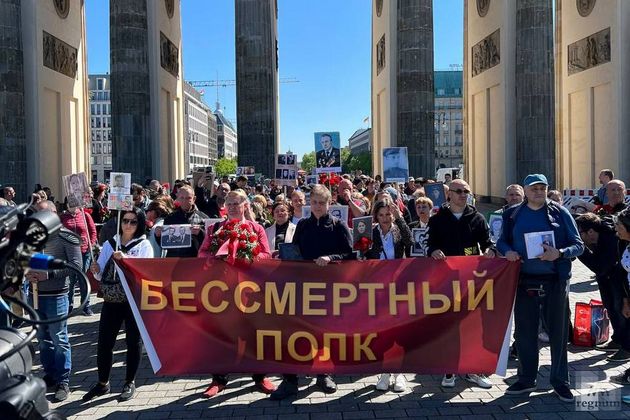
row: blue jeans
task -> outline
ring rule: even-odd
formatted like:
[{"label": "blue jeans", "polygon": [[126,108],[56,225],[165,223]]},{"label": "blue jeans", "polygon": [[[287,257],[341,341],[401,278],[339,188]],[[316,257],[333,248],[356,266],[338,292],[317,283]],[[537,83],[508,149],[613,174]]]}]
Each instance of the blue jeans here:
[{"label": "blue jeans", "polygon": [[[63,383],[68,384],[71,368],[71,347],[69,341],[67,326],[67,321],[40,326],[37,333],[39,343],[40,355],[40,359],[46,375],[50,377],[56,384]],[[39,305],[38,314],[43,319],[50,319],[67,315],[68,311],[68,300],[66,295],[60,296],[40,296],[38,301]]]},{"label": "blue jeans", "polygon": [[[8,328],[12,325],[11,324],[9,317],[9,313],[2,303],[1,305],[0,303],[0,328]],[[9,304],[5,302],[7,305]]]},{"label": "blue jeans", "polygon": [[[70,280],[68,298],[71,306],[73,306],[74,300],[74,294],[76,283],[79,282],[79,286],[81,299],[82,302],[84,300],[87,294],[87,289],[86,285],[84,281],[79,281],[78,275],[73,272],[70,276]],[[85,274],[89,270],[91,263],[91,255],[88,249],[82,256],[83,271]],[[84,311],[88,309],[90,304],[89,297],[87,296],[88,299],[84,308]]]}]

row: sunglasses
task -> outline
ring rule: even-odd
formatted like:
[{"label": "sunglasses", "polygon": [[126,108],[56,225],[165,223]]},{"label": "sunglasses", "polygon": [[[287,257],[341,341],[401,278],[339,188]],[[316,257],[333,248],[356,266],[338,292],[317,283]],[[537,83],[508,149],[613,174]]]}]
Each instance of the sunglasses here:
[{"label": "sunglasses", "polygon": [[464,189],[451,189],[450,191],[457,194],[470,194],[471,192],[470,190]]},{"label": "sunglasses", "polygon": [[138,220],[136,219],[126,219],[124,218],[121,220],[122,224],[128,224],[133,226],[138,224]]}]

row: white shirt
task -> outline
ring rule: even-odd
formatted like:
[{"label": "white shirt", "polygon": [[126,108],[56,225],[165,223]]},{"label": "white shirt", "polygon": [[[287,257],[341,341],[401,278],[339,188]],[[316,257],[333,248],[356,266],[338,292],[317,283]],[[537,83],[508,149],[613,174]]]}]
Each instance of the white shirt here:
[{"label": "white shirt", "polygon": [[380,254],[380,260],[391,259],[395,259],[395,253],[393,236],[391,227],[387,234],[383,235],[380,225],[377,226],[381,239],[383,248]]},{"label": "white shirt", "polygon": [[[141,240],[126,254],[126,257],[139,258],[154,258],[154,253],[153,248],[149,240],[142,234]],[[114,252],[108,240],[106,241],[103,246],[97,262],[100,268],[99,274],[94,274],[95,279],[100,281],[107,262],[112,256]],[[113,240],[116,242],[118,235],[116,235]]]}]

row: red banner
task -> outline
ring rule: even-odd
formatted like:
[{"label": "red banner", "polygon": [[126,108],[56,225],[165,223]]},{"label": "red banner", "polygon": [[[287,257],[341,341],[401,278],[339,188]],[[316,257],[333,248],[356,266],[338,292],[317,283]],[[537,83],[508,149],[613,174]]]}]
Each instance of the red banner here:
[{"label": "red banner", "polygon": [[296,262],[272,260],[258,261],[248,267],[233,266],[217,260],[195,259],[124,259],[123,270],[133,299],[132,304],[154,371],[166,375],[228,373],[348,373],[409,372],[434,374],[449,373],[495,373],[511,313],[518,277],[519,263],[511,263],[504,259],[488,259],[481,257],[450,257],[444,261],[421,258],[381,261],[376,260],[335,263],[320,267],[311,262]]}]

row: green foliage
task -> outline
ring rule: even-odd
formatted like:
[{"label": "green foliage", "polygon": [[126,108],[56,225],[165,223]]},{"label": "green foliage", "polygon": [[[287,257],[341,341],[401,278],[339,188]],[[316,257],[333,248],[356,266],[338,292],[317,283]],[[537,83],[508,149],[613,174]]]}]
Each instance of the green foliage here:
[{"label": "green foliage", "polygon": [[237,166],[237,162],[236,158],[231,159],[225,158],[220,158],[215,165],[215,169],[218,177],[222,177],[222,176],[236,173]]},{"label": "green foliage", "polygon": [[347,166],[350,161],[352,156],[349,147],[345,147],[340,150],[341,157],[342,170],[343,174],[348,172]]},{"label": "green foliage", "polygon": [[342,156],[343,167],[344,173],[350,173],[359,170],[361,170],[363,174],[372,176],[372,158],[371,153],[367,152],[362,152],[355,155],[350,154],[348,150],[347,160],[343,160],[343,151]]},{"label": "green foliage", "polygon": [[[357,170],[361,170],[363,174],[370,175],[372,174],[372,157],[370,152],[362,152],[356,155],[352,155],[349,148],[347,147],[341,149],[342,173],[350,173]],[[309,152],[304,155],[301,164],[301,168],[310,174],[312,169],[316,166],[316,152]]]},{"label": "green foliage", "polygon": [[311,173],[312,169],[314,169],[316,165],[316,154],[314,150],[313,152],[305,153],[302,159],[301,165],[301,169],[305,171],[309,174]]}]

